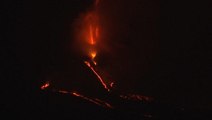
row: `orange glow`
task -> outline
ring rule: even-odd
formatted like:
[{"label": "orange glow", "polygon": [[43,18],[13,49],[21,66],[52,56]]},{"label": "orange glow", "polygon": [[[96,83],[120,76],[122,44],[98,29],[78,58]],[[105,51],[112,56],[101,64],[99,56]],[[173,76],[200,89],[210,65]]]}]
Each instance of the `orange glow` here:
[{"label": "orange glow", "polygon": [[50,84],[48,83],[50,82],[46,82],[45,84],[41,86],[42,91],[43,90],[47,88],[47,86],[48,88]]},{"label": "orange glow", "polygon": [[97,61],[96,63],[94,60],[92,61],[94,65],[97,65]]},{"label": "orange glow", "polygon": [[94,55],[93,51],[90,54],[90,50],[93,50],[97,48],[97,43],[99,40],[100,33],[98,32],[100,31],[99,28],[100,28],[99,23],[99,18],[97,10],[97,5],[99,4],[99,0],[95,0],[94,5],[92,10],[87,12],[83,18],[82,25],[83,25],[80,33],[82,38],[80,40],[84,41],[84,43],[81,43],[87,46],[82,49],[85,49],[85,52],[87,52],[87,55],[90,56],[91,56],[92,60],[96,55],[97,51],[96,50]]},{"label": "orange glow", "polygon": [[96,21],[97,17],[96,15],[91,15],[96,13],[90,13],[88,14],[92,14],[87,18],[92,19],[94,20],[88,20],[89,22],[88,21],[89,27],[89,28],[87,32],[89,33],[89,37],[88,38],[87,37],[88,41],[89,44],[94,46],[96,43],[99,36],[99,28],[97,24],[97,19]]},{"label": "orange glow", "polygon": [[75,92],[71,93],[75,96],[79,97],[81,96],[77,93]]},{"label": "orange glow", "polygon": [[[99,4],[100,0],[95,0],[92,11],[88,11],[85,15],[81,16],[80,22],[80,32],[76,35],[79,41],[79,44],[81,44],[82,50],[80,53],[82,52],[82,55],[86,55],[83,57],[90,59],[84,62],[85,65],[89,68],[90,72],[92,71],[97,80],[100,84],[100,86],[103,86],[103,89],[107,91],[108,93],[112,91],[112,88],[117,86],[114,86],[114,82],[111,82],[105,81],[105,77],[107,79],[109,75],[106,72],[102,71],[101,66],[97,66],[97,63],[95,58],[97,57],[97,53],[101,53],[100,49],[105,50],[101,48],[103,45],[99,43],[102,37],[102,33],[101,32],[103,31],[100,25],[98,13],[97,8]],[[63,89],[57,89],[56,86],[52,86],[52,82],[51,85],[51,89],[47,89],[50,85],[51,84],[48,80],[45,84],[40,87],[41,91],[46,89],[57,93],[73,96],[87,101],[95,104],[102,107],[111,109],[115,107],[107,102],[112,99],[106,99],[103,97],[103,100],[96,98],[85,96],[85,94],[77,93],[81,91],[67,91]],[[136,95],[132,94],[122,95],[118,94],[118,97],[127,100],[132,100],[137,102],[144,101],[149,101],[153,99],[145,96]],[[80,86],[80,84],[77,84],[77,86],[72,88],[72,89],[76,88]],[[109,95],[111,95],[102,93],[105,94],[102,96]],[[79,79],[83,79],[80,76]],[[90,92],[84,92],[87,94]],[[79,37],[79,39],[77,35],[81,36]],[[83,26],[81,26],[82,23]],[[62,79],[64,79],[63,76]],[[117,101],[113,102],[116,103],[116,102]],[[149,117],[148,114],[147,117]],[[79,47],[81,46],[76,46]],[[77,74],[76,77],[77,79]],[[112,96],[107,96],[110,97]],[[105,100],[107,101],[102,101]]]},{"label": "orange glow", "polygon": [[102,105],[97,102],[93,100],[83,96],[84,95],[81,95],[75,92],[71,93],[75,96],[82,98],[96,104],[101,106]]},{"label": "orange glow", "polygon": [[84,40],[90,45],[92,46],[90,47],[95,47],[96,44],[99,38],[99,18],[96,10],[95,9],[92,11],[88,11],[84,17],[83,16],[83,21],[82,26],[83,24],[81,31],[82,39],[80,40],[84,41]]},{"label": "orange glow", "polygon": [[111,91],[110,90],[107,86],[103,79],[101,77],[94,69],[88,61],[83,62],[90,68],[97,77],[100,82],[107,91]]},{"label": "orange glow", "polygon": [[77,97],[79,97],[93,103],[100,106],[107,108],[113,108],[110,104],[105,102],[98,99],[92,99],[84,96],[75,92],[72,92],[72,96],[73,95]]},{"label": "orange glow", "polygon": [[92,45],[94,45],[95,44],[93,32],[93,28],[91,24],[89,28],[91,29],[89,29],[90,37],[89,41],[91,42],[88,42]]},{"label": "orange glow", "polygon": [[100,37],[99,36],[99,28],[97,27],[96,26],[95,33],[96,38]]},{"label": "orange glow", "polygon": [[92,60],[96,57],[97,53],[95,51],[91,51],[93,52],[90,52],[90,57],[91,55]]},{"label": "orange glow", "polygon": [[84,63],[90,68],[91,68],[91,64],[89,62],[85,61]]}]

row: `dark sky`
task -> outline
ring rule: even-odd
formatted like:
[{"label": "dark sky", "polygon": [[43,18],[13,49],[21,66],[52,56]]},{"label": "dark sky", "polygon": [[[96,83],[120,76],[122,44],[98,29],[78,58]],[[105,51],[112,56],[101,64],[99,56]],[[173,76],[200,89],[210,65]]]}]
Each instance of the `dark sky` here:
[{"label": "dark sky", "polygon": [[113,66],[116,66],[115,73],[117,76],[117,82],[125,87],[129,87],[128,89],[134,89],[146,94],[149,94],[164,100],[165,101],[173,102],[177,104],[182,104],[194,107],[206,107],[211,106],[210,102],[212,98],[209,91],[211,91],[210,84],[211,86],[211,67],[210,63],[211,59],[211,46],[210,39],[211,17],[208,13],[210,10],[206,3],[188,2],[172,1],[174,2],[160,2],[152,0],[135,0],[129,1],[118,0],[114,1],[104,1],[102,4],[102,15],[105,21],[106,34],[108,38],[108,44],[111,48],[112,54],[114,54],[112,58],[115,62]]},{"label": "dark sky", "polygon": [[[107,57],[105,59],[112,62],[107,63],[112,64],[114,68],[110,68],[117,81],[123,88],[128,89],[153,96],[166,102],[170,102],[176,104],[186,105],[190,107],[211,108],[212,106],[211,102],[212,98],[210,94],[211,88],[211,45],[210,41],[211,37],[211,17],[208,13],[210,10],[207,3],[171,2],[160,2],[152,0],[131,0],[130,2],[121,0],[106,0],[101,3],[100,10],[104,32],[106,43],[109,49]],[[36,0],[29,1],[25,0],[19,1],[13,1],[9,0],[4,2],[3,7],[3,16],[0,23],[4,26],[2,38],[3,44],[2,51],[3,64],[2,62],[3,73],[1,80],[5,101],[15,98],[15,94],[20,94],[17,101],[29,96],[38,89],[36,88],[42,83],[41,79],[47,74],[51,73],[52,71],[65,69],[63,64],[68,64],[68,60],[73,59],[77,59],[75,55],[69,52],[69,46],[72,35],[71,29],[72,23],[78,16],[82,12],[92,4],[92,0],[54,0],[48,1],[42,0]]]}]

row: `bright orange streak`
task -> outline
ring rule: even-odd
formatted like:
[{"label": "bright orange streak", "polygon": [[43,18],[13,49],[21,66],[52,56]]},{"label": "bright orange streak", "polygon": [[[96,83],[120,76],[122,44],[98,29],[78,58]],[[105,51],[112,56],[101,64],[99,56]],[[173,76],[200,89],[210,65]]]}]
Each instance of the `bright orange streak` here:
[{"label": "bright orange streak", "polygon": [[49,85],[49,82],[48,82],[43,85],[41,87],[42,90],[47,89],[45,88],[49,87],[50,83]]},{"label": "bright orange streak", "polygon": [[92,59],[93,60],[96,56],[97,53],[94,51],[93,50],[90,54],[90,55]]},{"label": "bright orange streak", "polygon": [[[95,99],[95,100],[89,98],[75,92],[72,92],[72,95],[82,98],[100,106],[107,107],[107,108],[114,108],[109,103],[104,102],[98,99]],[[101,102],[100,104],[99,102]],[[101,105],[104,104],[104,105]],[[95,101],[96,100],[96,101]],[[101,103],[102,103],[102,104]],[[104,106],[105,105],[105,106]]]},{"label": "bright orange streak", "polygon": [[90,30],[89,28],[90,36],[90,44],[93,45],[95,44],[93,32],[93,28],[91,24],[90,26]]},{"label": "bright orange streak", "polygon": [[80,95],[78,93],[74,92],[72,94],[78,97],[80,97]]},{"label": "bright orange streak", "polygon": [[104,83],[103,79],[101,77],[94,69],[89,62],[85,61],[84,63],[90,68],[97,77],[98,78],[100,82],[107,91],[111,91],[110,90],[107,86],[106,83]]}]

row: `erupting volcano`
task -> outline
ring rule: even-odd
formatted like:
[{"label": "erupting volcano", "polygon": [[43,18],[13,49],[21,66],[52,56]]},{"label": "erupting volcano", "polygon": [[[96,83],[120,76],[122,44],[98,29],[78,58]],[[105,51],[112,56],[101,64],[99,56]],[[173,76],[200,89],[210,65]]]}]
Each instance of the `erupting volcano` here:
[{"label": "erupting volcano", "polygon": [[[102,42],[101,35],[101,31],[102,27],[100,27],[100,23],[101,21],[98,14],[98,8],[100,1],[101,0],[95,0],[95,1],[90,10],[84,13],[80,18],[78,22],[80,21],[80,26],[77,34],[76,41],[77,44],[75,45],[79,47],[75,48],[83,53],[78,56],[81,56],[86,59],[83,60],[82,64],[90,70],[90,73],[86,71],[86,74],[93,74],[91,75],[96,77],[92,78],[82,78],[84,79],[88,79],[87,81],[91,79],[95,79],[101,86],[105,91],[106,92],[103,92],[101,96],[95,95],[88,97],[88,95],[82,95],[85,94],[73,89],[71,91],[64,89],[59,88],[51,87],[53,83],[50,81],[46,82],[45,84],[41,86],[41,90],[50,90],[50,91],[59,93],[64,94],[69,94],[73,96],[78,97],[102,107],[111,109],[113,108],[120,107],[119,103],[115,102],[116,101],[122,100],[133,101],[148,102],[152,100],[151,98],[144,96],[132,94],[128,94],[124,95],[118,93],[114,93],[113,90],[114,85],[114,81],[109,80],[103,73],[106,73],[98,65],[98,60],[97,62],[96,58],[101,51],[99,44],[100,43]],[[86,86],[90,86],[91,82],[90,80],[90,83]],[[102,96],[106,96],[107,97],[102,97]],[[96,86],[97,88],[100,86]],[[98,89],[95,90],[98,91]],[[77,88],[80,89],[82,88]]]},{"label": "erupting volcano", "polygon": [[86,53],[89,58],[90,59],[83,62],[92,70],[92,71],[97,77],[99,81],[104,87],[107,91],[111,91],[110,90],[108,87],[108,86],[102,76],[99,74],[97,68],[96,70],[97,62],[95,59],[99,51],[97,50],[98,42],[100,42],[99,34],[100,36],[99,29],[99,19],[97,9],[98,5],[100,1],[98,0],[96,0],[94,5],[92,11],[88,11],[84,18],[83,17],[84,25],[82,31],[85,34],[82,34],[82,39],[80,40],[86,40],[81,44],[86,44],[87,48],[85,48]]}]

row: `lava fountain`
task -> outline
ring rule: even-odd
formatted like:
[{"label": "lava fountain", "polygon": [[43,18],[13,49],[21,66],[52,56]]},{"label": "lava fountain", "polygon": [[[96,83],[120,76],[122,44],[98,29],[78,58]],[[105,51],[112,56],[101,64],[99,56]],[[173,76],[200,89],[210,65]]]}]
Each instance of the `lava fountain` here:
[{"label": "lava fountain", "polygon": [[[77,40],[79,44],[75,45],[80,47],[77,48],[77,50],[81,50],[79,49],[82,48],[84,53],[83,53],[82,57],[86,58],[88,58],[84,60],[84,64],[91,70],[96,77],[99,83],[101,83],[102,87],[107,91],[109,92],[111,87],[110,84],[114,84],[111,82],[107,84],[106,84],[105,80],[104,80],[102,75],[100,75],[99,70],[97,67],[98,64],[96,60],[95,59],[99,52],[97,48],[98,48],[98,44],[100,41],[100,35],[99,30],[100,32],[99,22],[99,18],[97,10],[100,0],[95,0],[94,4],[92,6],[90,11],[88,11],[82,16],[80,18],[77,22],[81,21],[81,28],[79,31],[76,36],[80,35],[79,36]],[[93,103],[100,106],[107,108],[114,108],[110,104],[97,98],[93,98],[85,96],[78,92],[74,91],[70,91],[59,89],[51,88],[51,91],[63,94],[69,94],[83,99]],[[51,85],[50,81],[45,82],[40,88],[41,90],[45,90],[50,89]]]},{"label": "lava fountain", "polygon": [[97,48],[100,48],[98,43],[101,42],[100,35],[100,19],[98,15],[98,6],[100,2],[100,0],[95,0],[95,1],[91,10],[86,13],[82,18],[82,26],[79,35],[81,36],[77,39],[81,41],[79,46],[83,46],[83,47],[85,54],[88,58],[88,60],[85,60],[84,63],[85,63],[87,67],[89,67],[91,71],[95,74],[99,81],[102,85],[107,91],[110,91],[110,84],[113,83],[109,81],[104,78],[104,75],[100,75],[101,71],[100,73],[101,70],[96,67],[98,67],[98,63],[95,59],[98,54],[98,53],[102,52]]}]

